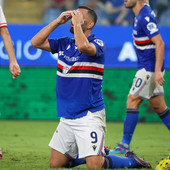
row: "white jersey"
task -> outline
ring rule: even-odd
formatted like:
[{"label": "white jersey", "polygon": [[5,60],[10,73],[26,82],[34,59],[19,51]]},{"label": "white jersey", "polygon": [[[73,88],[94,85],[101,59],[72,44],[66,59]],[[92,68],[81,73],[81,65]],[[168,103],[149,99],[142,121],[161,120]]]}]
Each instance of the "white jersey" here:
[{"label": "white jersey", "polygon": [[7,24],[6,19],[3,12],[1,5],[0,7],[0,28],[5,27],[7,27]]}]

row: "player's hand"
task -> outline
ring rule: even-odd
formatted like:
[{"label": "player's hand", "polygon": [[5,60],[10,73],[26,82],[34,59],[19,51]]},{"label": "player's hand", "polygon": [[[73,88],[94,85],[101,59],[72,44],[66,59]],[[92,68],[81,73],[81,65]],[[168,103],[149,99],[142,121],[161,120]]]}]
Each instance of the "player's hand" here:
[{"label": "player's hand", "polygon": [[20,75],[21,71],[19,66],[17,62],[13,62],[11,63],[10,64],[9,69],[12,75],[13,80],[14,79],[18,76]]},{"label": "player's hand", "polygon": [[61,25],[62,24],[64,24],[72,18],[71,12],[73,11],[64,11],[66,12],[62,12],[61,14],[57,19],[57,23]]},{"label": "player's hand", "polygon": [[72,16],[72,24],[75,25],[80,26],[84,23],[83,16],[78,10],[74,10],[74,12],[73,10],[71,14]]},{"label": "player's hand", "polygon": [[158,89],[160,85],[163,86],[165,81],[163,77],[163,75],[161,71],[156,71],[155,74],[155,82]]}]

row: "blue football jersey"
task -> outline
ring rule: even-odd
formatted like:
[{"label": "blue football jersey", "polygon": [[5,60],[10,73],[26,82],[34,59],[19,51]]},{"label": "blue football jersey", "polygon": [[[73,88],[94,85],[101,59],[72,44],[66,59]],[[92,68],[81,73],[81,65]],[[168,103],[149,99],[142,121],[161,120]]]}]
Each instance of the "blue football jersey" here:
[{"label": "blue football jersey", "polygon": [[57,116],[67,118],[76,118],[81,117],[86,115],[88,111],[94,112],[105,108],[104,101],[102,95],[102,85],[104,69],[104,60],[105,46],[102,40],[96,38],[92,34],[87,40],[92,43],[96,46],[97,52],[96,56],[89,56],[85,54],[79,52],[74,39],[66,37],[67,38],[53,39],[49,39],[50,46],[53,54],[58,52],[57,76],[56,92],[57,100]]},{"label": "blue football jersey", "polygon": [[[157,23],[155,15],[150,6],[146,4],[140,11],[138,15],[135,17],[133,27],[133,34],[134,44],[136,51],[136,52],[138,59],[138,69],[140,69],[144,68],[148,71],[154,72],[155,71],[155,67],[156,59],[155,50],[156,46],[155,45],[151,40],[151,38],[161,33],[160,32]],[[164,65],[163,63],[162,70],[163,71],[164,69]]]}]

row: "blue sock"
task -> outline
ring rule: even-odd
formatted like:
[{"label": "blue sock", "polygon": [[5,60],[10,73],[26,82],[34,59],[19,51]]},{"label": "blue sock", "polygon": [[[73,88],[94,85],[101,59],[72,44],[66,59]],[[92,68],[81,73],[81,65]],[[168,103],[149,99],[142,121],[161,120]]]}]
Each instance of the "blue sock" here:
[{"label": "blue sock", "polygon": [[126,114],[126,118],[124,122],[124,124],[123,137],[121,142],[129,145],[131,141],[132,137],[133,134],[137,124],[139,115],[139,111],[136,109],[127,109]]},{"label": "blue sock", "polygon": [[159,117],[163,120],[162,121],[170,131],[170,110],[168,107],[165,111],[160,114],[159,113]]},{"label": "blue sock", "polygon": [[77,159],[73,159],[69,160],[69,163],[64,167],[69,168],[70,168],[83,164],[87,163],[86,162],[85,160],[82,160],[78,158],[78,154],[76,158]]},{"label": "blue sock", "polygon": [[105,157],[105,161],[103,165],[103,168],[106,169],[112,169],[127,168],[133,168],[137,167],[137,164],[135,159],[126,157],[122,157],[114,155],[108,155],[106,156]]}]

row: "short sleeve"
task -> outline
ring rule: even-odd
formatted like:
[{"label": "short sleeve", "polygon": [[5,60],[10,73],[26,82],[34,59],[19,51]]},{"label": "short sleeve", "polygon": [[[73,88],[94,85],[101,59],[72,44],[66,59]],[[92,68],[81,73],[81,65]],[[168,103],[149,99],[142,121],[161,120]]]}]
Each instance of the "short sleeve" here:
[{"label": "short sleeve", "polygon": [[105,51],[105,45],[103,41],[99,39],[95,39],[90,43],[93,43],[96,47],[97,52],[96,57],[100,57],[104,55]]},{"label": "short sleeve", "polygon": [[142,23],[141,22],[141,26],[146,35],[151,39],[153,37],[159,34],[160,33],[156,19],[157,18],[146,16],[145,16]]},{"label": "short sleeve", "polygon": [[52,54],[57,53],[58,53],[59,40],[57,39],[48,39],[49,41],[50,46],[52,53]]},{"label": "short sleeve", "polygon": [[1,5],[0,7],[0,28],[5,27],[7,27],[7,24],[6,19],[3,12]]}]

